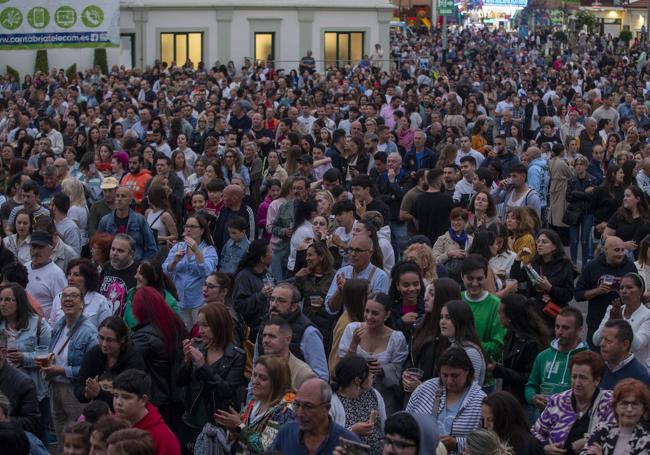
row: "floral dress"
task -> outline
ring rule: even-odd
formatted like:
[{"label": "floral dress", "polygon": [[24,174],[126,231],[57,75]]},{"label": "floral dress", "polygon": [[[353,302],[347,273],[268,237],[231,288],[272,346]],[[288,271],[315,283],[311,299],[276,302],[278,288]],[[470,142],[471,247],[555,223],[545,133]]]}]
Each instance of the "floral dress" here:
[{"label": "floral dress", "polygon": [[271,448],[273,444],[281,426],[287,422],[294,420],[295,416],[292,405],[295,394],[291,393],[287,393],[279,403],[260,414],[256,413],[259,403],[253,399],[248,402],[242,414],[242,421],[246,426],[238,433],[238,445],[234,453],[237,455],[247,455],[265,452]]},{"label": "floral dress", "polygon": [[371,447],[370,455],[380,455],[383,451],[383,445],[381,441],[382,435],[382,431],[380,427],[380,420],[378,417],[378,410],[379,404],[373,388],[363,392],[355,399],[350,398],[338,395],[339,400],[340,400],[345,411],[345,427],[349,429],[355,424],[361,422],[369,422],[373,410],[375,413],[375,422],[373,430],[370,435],[360,437],[361,441]]}]

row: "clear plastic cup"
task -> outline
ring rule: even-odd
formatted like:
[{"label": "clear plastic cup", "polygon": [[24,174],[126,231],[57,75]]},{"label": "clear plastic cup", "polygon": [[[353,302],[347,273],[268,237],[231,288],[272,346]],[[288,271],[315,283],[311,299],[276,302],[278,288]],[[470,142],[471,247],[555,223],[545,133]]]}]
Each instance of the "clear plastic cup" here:
[{"label": "clear plastic cup", "polygon": [[324,301],[322,296],[318,295],[313,295],[309,297],[310,299],[310,304],[313,311],[317,312],[321,310]]},{"label": "clear plastic cup", "polygon": [[404,373],[410,377],[414,379],[418,379],[418,380],[422,379],[424,373],[422,369],[416,368],[409,368],[405,370],[404,369]]}]

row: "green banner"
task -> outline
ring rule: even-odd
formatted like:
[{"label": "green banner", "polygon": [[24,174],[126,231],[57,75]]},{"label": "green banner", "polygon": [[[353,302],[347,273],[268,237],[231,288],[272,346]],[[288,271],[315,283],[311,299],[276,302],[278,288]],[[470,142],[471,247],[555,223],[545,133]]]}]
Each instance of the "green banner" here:
[{"label": "green banner", "polygon": [[50,0],[46,2],[34,0],[0,0],[0,49],[27,49],[73,47],[119,47],[119,0]]},{"label": "green banner", "polygon": [[454,4],[453,0],[438,0],[437,11],[438,16],[450,16],[454,15]]}]

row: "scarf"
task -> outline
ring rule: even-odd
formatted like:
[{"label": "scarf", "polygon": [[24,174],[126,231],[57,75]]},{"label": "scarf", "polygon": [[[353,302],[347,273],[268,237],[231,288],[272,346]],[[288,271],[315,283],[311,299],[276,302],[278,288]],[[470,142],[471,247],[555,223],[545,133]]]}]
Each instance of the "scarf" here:
[{"label": "scarf", "polygon": [[463,230],[461,234],[459,235],[458,235],[454,232],[452,228],[448,229],[448,233],[450,237],[454,242],[458,243],[461,248],[465,248],[468,238],[467,232]]}]

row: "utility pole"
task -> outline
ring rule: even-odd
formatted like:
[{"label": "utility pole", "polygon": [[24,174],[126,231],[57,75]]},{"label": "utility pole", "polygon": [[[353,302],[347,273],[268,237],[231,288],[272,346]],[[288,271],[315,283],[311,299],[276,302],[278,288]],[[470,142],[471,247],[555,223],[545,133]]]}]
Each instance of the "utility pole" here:
[{"label": "utility pole", "polygon": [[442,43],[443,51],[447,52],[448,46],[448,33],[447,20],[447,16],[443,14],[442,19]]}]

